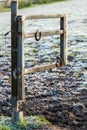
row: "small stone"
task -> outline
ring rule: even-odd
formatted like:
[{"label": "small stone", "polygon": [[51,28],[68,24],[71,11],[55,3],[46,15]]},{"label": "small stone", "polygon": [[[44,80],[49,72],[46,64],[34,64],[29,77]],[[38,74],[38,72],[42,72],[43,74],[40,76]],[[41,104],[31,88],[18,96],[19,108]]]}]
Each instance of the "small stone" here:
[{"label": "small stone", "polygon": [[84,109],[84,105],[80,103],[76,103],[78,104],[74,104],[72,107],[73,114],[76,116],[84,114],[83,113]]},{"label": "small stone", "polygon": [[79,87],[81,88],[77,88],[77,92],[86,92],[87,94],[87,87]]}]

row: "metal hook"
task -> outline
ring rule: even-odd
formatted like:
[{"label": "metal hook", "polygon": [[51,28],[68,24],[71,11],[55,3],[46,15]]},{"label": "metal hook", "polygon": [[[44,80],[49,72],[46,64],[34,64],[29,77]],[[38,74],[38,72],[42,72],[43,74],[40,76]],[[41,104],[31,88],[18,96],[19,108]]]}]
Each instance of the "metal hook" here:
[{"label": "metal hook", "polygon": [[5,38],[11,31],[8,31],[8,32],[4,34]]},{"label": "metal hook", "polygon": [[62,57],[61,59],[58,55],[56,58],[56,67],[59,67],[64,65],[64,61],[62,59]]},{"label": "metal hook", "polygon": [[38,41],[41,39],[41,31],[40,33],[38,29],[35,33],[35,40]]}]

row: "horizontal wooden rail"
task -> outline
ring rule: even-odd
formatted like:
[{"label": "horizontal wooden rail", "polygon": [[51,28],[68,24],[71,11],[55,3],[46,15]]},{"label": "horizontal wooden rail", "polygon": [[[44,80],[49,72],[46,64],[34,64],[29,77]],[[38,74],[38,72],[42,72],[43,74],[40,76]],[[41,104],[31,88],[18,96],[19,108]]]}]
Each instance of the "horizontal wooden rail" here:
[{"label": "horizontal wooden rail", "polygon": [[54,15],[50,14],[52,15],[34,15],[28,16],[24,16],[24,20],[28,20],[31,19],[29,20],[36,19],[42,19],[53,18],[57,18],[66,17],[66,14],[54,14],[56,15],[52,14]]},{"label": "horizontal wooden rail", "polygon": [[[41,36],[48,36],[60,34],[64,34],[64,30],[57,30],[53,31],[41,32]],[[24,35],[24,38],[30,38],[35,37],[35,33],[28,33]]]},{"label": "horizontal wooden rail", "polygon": [[57,63],[58,64],[54,63],[52,64],[41,66],[35,67],[27,69],[24,70],[24,73],[25,75],[31,73],[40,71],[47,70],[55,68],[62,66],[63,66],[63,64]]}]

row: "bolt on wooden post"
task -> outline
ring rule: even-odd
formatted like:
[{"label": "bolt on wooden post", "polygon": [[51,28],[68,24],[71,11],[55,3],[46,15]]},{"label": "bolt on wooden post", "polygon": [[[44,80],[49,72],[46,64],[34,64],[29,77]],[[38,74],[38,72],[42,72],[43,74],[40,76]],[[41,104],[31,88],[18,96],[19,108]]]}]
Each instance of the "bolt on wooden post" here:
[{"label": "bolt on wooden post", "polygon": [[67,15],[64,15],[66,16],[60,17],[60,30],[63,30],[63,34],[60,34],[60,56],[66,66],[67,62]]},{"label": "bolt on wooden post", "polygon": [[[16,122],[20,120],[21,122],[23,119],[23,112],[20,112],[19,109],[19,100],[23,100],[24,99],[23,92],[24,91],[23,88],[24,85],[23,84],[24,80],[21,79],[23,79],[23,75],[22,68],[25,66],[21,63],[23,63],[21,59],[20,54],[22,57],[23,52],[22,54],[22,42],[20,42],[20,37],[21,33],[18,33],[18,31],[22,32],[21,31],[19,28],[19,22],[17,21],[18,9],[18,1],[16,0],[12,0],[11,3],[11,74],[12,80],[11,78],[11,83],[12,97],[11,95],[12,103],[12,122]],[[19,52],[18,50],[19,48]]]}]

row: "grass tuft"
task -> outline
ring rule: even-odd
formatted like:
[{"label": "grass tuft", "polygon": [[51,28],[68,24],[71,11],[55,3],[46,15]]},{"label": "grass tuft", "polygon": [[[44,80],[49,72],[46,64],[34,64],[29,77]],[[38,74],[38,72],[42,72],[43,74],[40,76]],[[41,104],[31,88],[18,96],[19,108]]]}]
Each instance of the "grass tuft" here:
[{"label": "grass tuft", "polygon": [[52,124],[47,120],[46,119],[44,116],[32,116],[24,117],[24,121],[23,122],[13,123],[11,122],[11,118],[7,117],[2,117],[1,115],[0,120],[0,130],[28,130],[42,128],[45,126]]},{"label": "grass tuft", "polygon": [[0,125],[0,130],[9,130],[9,127],[5,125],[4,126],[1,122]]}]

